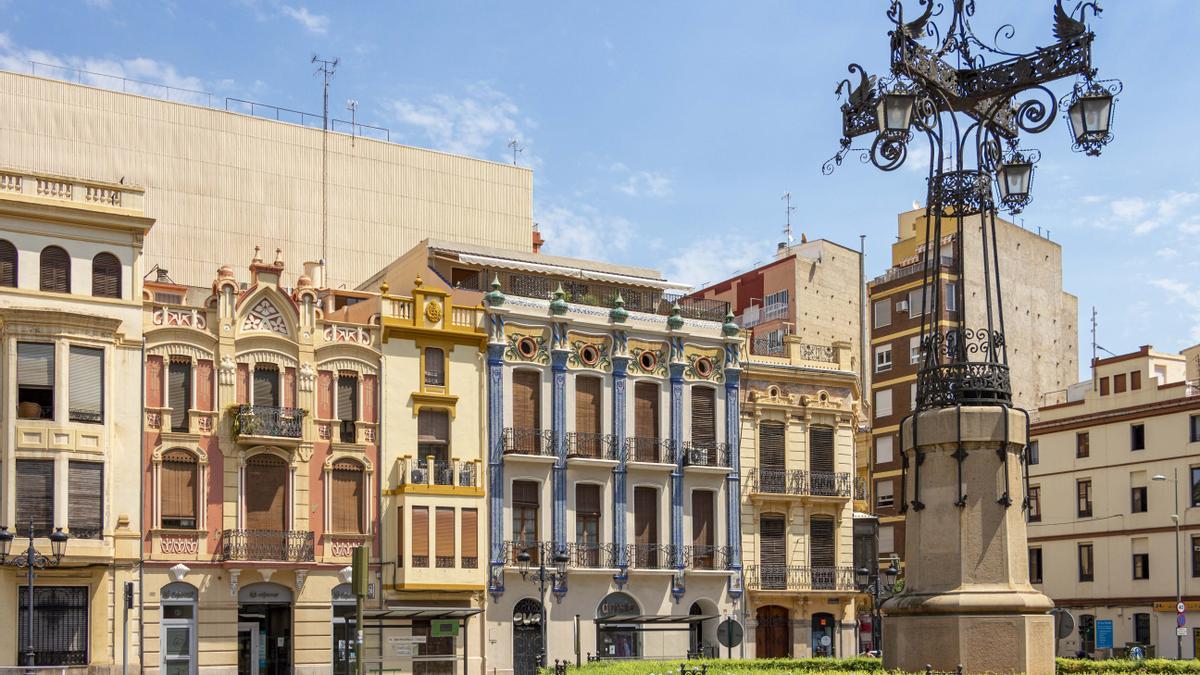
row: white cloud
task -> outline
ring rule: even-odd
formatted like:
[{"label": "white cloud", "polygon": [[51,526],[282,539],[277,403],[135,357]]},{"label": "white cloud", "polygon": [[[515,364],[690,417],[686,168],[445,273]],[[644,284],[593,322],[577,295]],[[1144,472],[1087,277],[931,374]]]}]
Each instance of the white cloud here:
[{"label": "white cloud", "polygon": [[1170,260],[1176,258],[1179,254],[1177,250],[1169,247],[1161,247],[1154,254],[1165,260]]},{"label": "white cloud", "polygon": [[1200,312],[1200,286],[1196,286],[1170,278],[1161,277],[1149,279],[1149,283],[1165,292],[1168,304],[1183,304],[1188,310],[1193,322],[1189,329],[1189,340],[1193,343],[1200,342]]},{"label": "white cloud", "polygon": [[696,286],[716,282],[731,277],[736,272],[748,269],[763,260],[764,252],[762,241],[735,236],[725,235],[719,238],[715,237],[707,240],[692,240],[688,245],[673,253],[665,269],[666,276],[669,280]]},{"label": "white cloud", "polygon": [[391,102],[390,108],[394,119],[421,134],[437,149],[458,154],[483,157],[493,152],[493,159],[503,157],[505,145],[515,137],[525,149],[518,162],[526,164],[530,161],[528,134],[521,132],[536,125],[532,121],[522,117],[518,106],[506,95],[484,81],[467,86],[464,95],[436,94],[423,103],[405,99]]},{"label": "white cloud", "polygon": [[307,30],[315,34],[325,34],[328,28],[329,20],[328,16],[310,13],[306,7],[300,6],[299,8],[284,4],[279,7],[282,14],[298,22]]},{"label": "white cloud", "polygon": [[614,163],[611,168],[614,172],[625,174],[624,180],[615,186],[617,190],[631,197],[641,197],[664,198],[670,196],[673,191],[673,182],[671,178],[659,171],[632,171],[622,163]]},{"label": "white cloud", "polygon": [[1113,200],[1110,205],[1112,212],[1115,217],[1127,220],[1133,220],[1141,218],[1149,211],[1149,205],[1144,199],[1138,198],[1123,198],[1121,199]]},{"label": "white cloud", "polygon": [[106,10],[111,8],[112,4],[111,0],[85,0],[85,4],[91,7],[99,9],[104,9]]},{"label": "white cloud", "polygon": [[634,223],[623,217],[604,214],[594,207],[586,204],[576,204],[572,206],[551,203],[535,205],[536,214],[535,219],[539,225],[539,231],[546,241],[544,251],[551,254],[590,259],[604,259],[613,253],[620,253],[627,250],[638,229]]},{"label": "white cloud", "polygon": [[[1171,191],[1158,198],[1134,197],[1126,197],[1110,200],[1108,206],[1109,213],[1105,216],[1092,220],[1091,225],[1108,230],[1129,231],[1138,236],[1148,234],[1166,225],[1177,224],[1179,230],[1184,233],[1194,233],[1200,230],[1200,214],[1192,211],[1200,200],[1200,193],[1192,192]],[[1084,197],[1083,203],[1094,204],[1099,201],[1092,197]]]}]

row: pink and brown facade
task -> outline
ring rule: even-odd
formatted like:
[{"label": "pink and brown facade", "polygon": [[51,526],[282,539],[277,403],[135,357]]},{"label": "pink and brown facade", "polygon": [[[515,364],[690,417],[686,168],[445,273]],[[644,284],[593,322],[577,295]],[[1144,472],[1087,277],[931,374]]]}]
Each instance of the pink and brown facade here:
[{"label": "pink and brown facade", "polygon": [[210,289],[176,285],[163,273],[145,284],[144,460],[143,464],[145,672],[234,673],[330,673],[352,658],[353,599],[346,585],[353,548],[373,544],[378,519],[379,325],[361,308],[301,275],[294,290],[280,286],[284,265],[279,250],[274,262],[264,262],[256,251],[243,284],[229,265],[219,269]]}]

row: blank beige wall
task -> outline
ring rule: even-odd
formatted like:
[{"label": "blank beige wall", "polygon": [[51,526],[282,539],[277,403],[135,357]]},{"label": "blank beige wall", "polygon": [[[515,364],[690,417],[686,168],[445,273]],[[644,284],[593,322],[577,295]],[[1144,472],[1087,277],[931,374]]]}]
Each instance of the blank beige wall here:
[{"label": "blank beige wall", "polygon": [[[265,259],[274,259],[274,248],[283,248],[288,270],[284,283],[291,286],[304,261],[322,258],[322,130],[217,110],[0,71],[0,134],[4,139],[4,166],[146,186],[146,214],[157,221],[145,244],[145,269],[159,263],[178,282],[208,287],[220,265],[230,263],[241,276],[256,244],[263,246]],[[352,287],[428,236],[528,252],[531,248],[532,172],[528,169],[330,132],[328,136],[327,260],[330,285]]]}]

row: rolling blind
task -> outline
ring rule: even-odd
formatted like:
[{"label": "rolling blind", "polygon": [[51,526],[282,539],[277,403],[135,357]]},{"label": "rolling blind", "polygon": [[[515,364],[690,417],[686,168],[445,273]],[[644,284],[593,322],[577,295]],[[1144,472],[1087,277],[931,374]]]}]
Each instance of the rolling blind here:
[{"label": "rolling blind", "polygon": [[465,508],[461,510],[461,541],[462,557],[467,558],[478,558],[478,510],[473,508]]},{"label": "rolling blind", "polygon": [[72,538],[79,539],[102,539],[103,515],[103,464],[98,462],[90,462],[70,461],[68,465],[68,529]]},{"label": "rolling blind", "polygon": [[413,506],[412,511],[412,553],[413,557],[427,557],[429,553],[429,507],[425,506]]},{"label": "rolling blind", "polygon": [[70,419],[74,421],[89,422],[103,422],[103,368],[104,350],[72,345],[69,352],[69,386],[68,390]]},{"label": "rolling blind", "polygon": [[635,386],[635,436],[642,438],[659,438],[659,389],[657,385],[647,382],[637,382]]},{"label": "rolling blind", "polygon": [[287,529],[285,501],[286,496],[287,466],[283,460],[271,454],[258,454],[247,460],[245,468],[245,493],[246,529],[282,531]]},{"label": "rolling blind", "polygon": [[213,389],[213,361],[201,359],[196,361],[195,372],[196,386],[195,384],[196,396],[196,402],[195,407],[201,410],[214,410]]},{"label": "rolling blind", "polygon": [[163,362],[163,356],[147,356],[145,362],[145,376],[146,400],[145,405],[148,407],[161,407],[163,402],[162,376]]},{"label": "rolling blind", "polygon": [[815,516],[810,519],[810,564],[813,568],[822,567],[831,567],[835,566],[834,527],[833,519],[828,517]]},{"label": "rolling blind", "polygon": [[188,431],[188,425],[187,412],[191,406],[191,361],[186,359],[172,359],[168,365],[168,395],[167,402],[171,410],[172,430],[177,431]]},{"label": "rolling blind", "polygon": [[513,381],[512,391],[513,401],[513,427],[517,429],[540,429],[540,390],[541,376],[538,371],[526,370],[517,370],[512,373]]},{"label": "rolling blind", "polygon": [[657,492],[651,487],[635,487],[634,493],[635,529],[635,542],[640,545],[652,545],[658,543],[657,518]]},{"label": "rolling blind", "polygon": [[16,247],[12,243],[6,240],[0,240],[0,286],[13,287],[17,287],[17,266],[18,260]]},{"label": "rolling blind", "polygon": [[449,419],[448,412],[444,410],[434,410],[424,409],[419,412],[418,419],[418,444],[437,444],[444,445],[448,444],[449,430]]},{"label": "rolling blind", "polygon": [[580,376],[575,378],[576,400],[576,420],[575,431],[585,433],[601,433],[601,383],[600,378],[587,376]]},{"label": "rolling blind", "polygon": [[17,371],[19,386],[38,386],[51,387],[54,383],[54,366],[55,348],[54,344],[44,343],[18,342],[17,347],[18,356]]},{"label": "rolling blind", "polygon": [[834,469],[834,430],[829,427],[812,426],[810,430],[810,470],[814,472],[825,472],[832,473]]},{"label": "rolling blind", "polygon": [[764,470],[772,470],[781,471],[785,469],[785,424],[773,422],[762,422],[759,427],[759,440],[760,468]]},{"label": "rolling blind", "polygon": [[196,485],[197,463],[195,456],[183,451],[174,451],[164,454],[160,475],[161,480],[160,491],[161,517],[165,520],[195,520],[197,515],[196,504]]},{"label": "rolling blind", "polygon": [[601,494],[599,485],[591,484],[576,484],[576,501],[575,508],[578,516],[599,516],[601,508]]},{"label": "rolling blind", "polygon": [[70,293],[70,258],[64,249],[56,246],[51,246],[42,250],[40,257],[40,290],[44,291],[66,293]]},{"label": "rolling blind", "polygon": [[356,419],[357,407],[358,379],[355,375],[339,374],[337,382],[337,419],[344,421],[352,421]]},{"label": "rolling blind", "polygon": [[782,516],[764,516],[760,517],[760,564],[764,566],[786,566],[786,537],[785,522]]},{"label": "rolling blind", "polygon": [[35,536],[48,536],[53,527],[54,495],[54,460],[38,460],[16,459],[16,517],[15,532],[21,536],[27,536],[31,519]]},{"label": "rolling blind", "polygon": [[440,386],[445,385],[444,356],[444,351],[439,348],[431,348],[424,349],[425,384],[429,385]]},{"label": "rolling blind", "polygon": [[92,295],[96,297],[121,298],[121,263],[112,253],[103,252],[94,257],[92,263]]},{"label": "rolling blind", "polygon": [[518,480],[513,482],[513,492],[512,501],[514,505],[529,506],[536,508],[539,504],[538,483],[531,481],[522,481]]},{"label": "rolling blind", "polygon": [[331,523],[333,532],[346,533],[364,533],[363,495],[364,473],[361,465],[351,462],[337,462],[331,471],[332,487],[331,500],[332,504]]},{"label": "rolling blind", "polygon": [[691,399],[691,441],[703,448],[712,448],[716,442],[715,397],[715,390],[709,387],[692,387],[690,391]]},{"label": "rolling blind", "polygon": [[267,406],[274,407],[279,405],[279,371],[275,367],[255,366],[253,377],[253,384],[252,401],[255,406]]},{"label": "rolling blind", "polygon": [[715,534],[714,527],[714,492],[705,490],[693,490],[692,495],[692,520],[693,542],[694,546],[705,546],[710,547],[714,545]]},{"label": "rolling blind", "polygon": [[437,507],[435,514],[436,527],[435,536],[436,556],[440,558],[453,558],[455,554],[455,509],[451,507]]}]

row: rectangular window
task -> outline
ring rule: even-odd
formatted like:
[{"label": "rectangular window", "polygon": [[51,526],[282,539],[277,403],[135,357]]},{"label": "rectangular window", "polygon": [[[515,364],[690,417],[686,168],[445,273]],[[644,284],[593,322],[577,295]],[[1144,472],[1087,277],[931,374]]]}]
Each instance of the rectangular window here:
[{"label": "rectangular window", "polygon": [[786,304],[788,301],[788,290],[784,289],[773,293],[767,294],[764,299],[764,306],[767,307],[778,304]]},{"label": "rectangular window", "polygon": [[1029,486],[1029,522],[1041,522],[1040,501],[1040,486]]},{"label": "rectangular window", "polygon": [[1189,419],[1189,442],[1200,442],[1200,414],[1196,415],[1191,415]]},{"label": "rectangular window", "polygon": [[893,481],[889,479],[887,480],[881,480],[876,483],[876,506],[881,509],[892,508],[895,506]]},{"label": "rectangular window", "polygon": [[534,565],[540,560],[538,543],[539,527],[539,483],[532,481],[517,480],[512,483],[512,540],[514,544],[513,559],[522,551],[528,552]]},{"label": "rectangular window", "polygon": [[908,312],[909,318],[916,318],[925,313],[924,303],[925,293],[924,287],[909,291],[908,298],[909,307]]},{"label": "rectangular window", "polygon": [[921,357],[921,347],[920,336],[912,336],[909,343],[910,351],[910,364],[916,364],[920,363]]},{"label": "rectangular window", "polygon": [[68,461],[68,530],[72,539],[103,539],[102,531],[103,525],[103,463],[94,462]]},{"label": "rectangular window", "polygon": [[883,389],[875,393],[875,418],[889,417],[892,413],[892,389]]},{"label": "rectangular window", "polygon": [[945,285],[945,307],[948,312],[957,312],[956,282],[947,282]]},{"label": "rectangular window", "polygon": [[876,456],[876,464],[885,464],[894,461],[893,443],[895,438],[889,435],[877,437],[875,442]]},{"label": "rectangular window", "polygon": [[634,490],[634,539],[635,543],[633,564],[639,567],[654,569],[669,561],[660,558],[658,547],[658,492],[654,487],[636,486]]},{"label": "rectangular window", "polygon": [[1030,465],[1037,465],[1040,461],[1040,454],[1039,441],[1034,440],[1029,443],[1027,451],[1028,463]]},{"label": "rectangular window", "polygon": [[892,349],[890,345],[883,345],[875,348],[875,373],[883,372],[892,369]]},{"label": "rectangular window", "polygon": [[1132,371],[1129,373],[1130,379],[1130,390],[1140,390],[1141,386],[1141,371]]},{"label": "rectangular window", "polygon": [[1126,389],[1126,375],[1122,373],[1113,376],[1113,394],[1125,393]]},{"label": "rectangular window", "polygon": [[1094,579],[1093,556],[1093,545],[1089,543],[1078,545],[1078,578],[1080,582],[1090,582]]},{"label": "rectangular window", "polygon": [[191,385],[192,369],[191,361],[186,358],[172,358],[168,365],[168,371],[167,404],[170,409],[171,421],[171,430],[177,432],[189,432],[189,425],[188,412],[191,406],[192,383]]},{"label": "rectangular window", "polygon": [[692,494],[691,517],[692,535],[694,551],[693,560],[695,566],[699,569],[716,569],[715,551],[715,492],[708,490],[694,490]]},{"label": "rectangular window", "polygon": [[599,485],[578,483],[575,487],[575,512],[577,556],[574,563],[579,566],[592,568],[600,567],[599,547],[600,543],[601,490]]},{"label": "rectangular window", "polygon": [[1107,396],[1110,392],[1109,379],[1106,375],[1105,377],[1101,377],[1099,382],[1100,386],[1100,396]]},{"label": "rectangular window", "polygon": [[1148,511],[1148,495],[1146,486],[1136,486],[1131,488],[1131,513],[1143,513]]},{"label": "rectangular window", "polygon": [[1076,435],[1076,454],[1077,458],[1086,458],[1090,456],[1090,437],[1089,432],[1078,432]]},{"label": "rectangular window", "polygon": [[256,406],[271,407],[278,407],[280,403],[279,393],[280,387],[279,379],[280,375],[278,368],[273,365],[259,363],[255,367],[253,373],[252,403]]},{"label": "rectangular window", "polygon": [[1039,584],[1043,583],[1043,557],[1041,548],[1029,548],[1029,571],[1030,583],[1035,584]]},{"label": "rectangular window", "polygon": [[46,343],[17,342],[17,417],[21,419],[54,419],[55,345]]},{"label": "rectangular window", "polygon": [[874,317],[873,326],[877,328],[890,325],[891,321],[891,299],[884,299],[875,302],[873,306],[873,311]]},{"label": "rectangular window", "polygon": [[87,647],[90,639],[89,630],[88,586],[40,586],[34,588],[33,636],[30,642],[28,631],[29,593],[23,589],[18,594],[18,642],[23,650],[29,644],[36,653],[35,665],[58,666],[87,666],[89,662]]},{"label": "rectangular window", "polygon": [[72,345],[69,350],[69,401],[68,408],[70,422],[103,423],[103,411],[104,349],[99,349]]},{"label": "rectangular window", "polygon": [[356,443],[356,427],[355,422],[358,418],[358,379],[356,373],[338,373],[336,390],[337,400],[337,418],[339,422],[341,443]]},{"label": "rectangular window", "polygon": [[413,567],[429,567],[429,506],[413,506],[411,511],[412,517],[411,531],[412,539],[411,547]]},{"label": "rectangular window", "polygon": [[889,525],[880,525],[878,529],[879,536],[878,553],[881,554],[894,553],[896,548],[895,543],[895,530],[893,526]]},{"label": "rectangular window", "polygon": [[332,481],[331,490],[331,514],[330,519],[332,531],[342,533],[366,533],[366,525],[364,497],[365,485],[363,466],[356,462],[348,460],[335,463],[328,475]]},{"label": "rectangular window", "polygon": [[474,508],[463,508],[461,512],[461,567],[465,569],[474,569],[478,567],[478,510]]},{"label": "rectangular window", "polygon": [[161,526],[165,528],[190,529],[197,529],[197,484],[198,466],[196,456],[184,450],[177,449],[165,452],[160,468],[160,481],[159,490],[161,511],[160,516]]},{"label": "rectangular window", "polygon": [[1144,580],[1149,579],[1149,553],[1134,553],[1132,556],[1132,578],[1135,580]]},{"label": "rectangular window", "polygon": [[1133,618],[1134,622],[1133,641],[1140,645],[1149,646],[1151,638],[1150,636],[1151,632],[1150,614],[1146,613],[1136,613]]},{"label": "rectangular window", "polygon": [[40,537],[48,536],[53,531],[54,515],[54,460],[16,459],[16,514],[15,531],[18,536],[28,536],[30,521],[32,521],[34,535]]},{"label": "rectangular window", "polygon": [[445,386],[445,352],[439,348],[429,347],[424,349],[424,384],[431,386]]},{"label": "rectangular window", "polygon": [[436,531],[435,529],[436,567],[441,569],[454,568],[456,560],[456,548],[455,537],[456,533],[455,520],[455,507],[436,507],[435,516]]},{"label": "rectangular window", "polygon": [[1200,507],[1200,467],[1191,467],[1190,472],[1191,500],[1191,506],[1196,507]]},{"label": "rectangular window", "polygon": [[1200,535],[1191,535],[1191,548],[1192,552],[1191,561],[1191,577],[1200,577]]},{"label": "rectangular window", "polygon": [[1077,480],[1077,516],[1081,518],[1093,516],[1092,503],[1092,492],[1091,494],[1092,483],[1090,479],[1086,480]]}]

